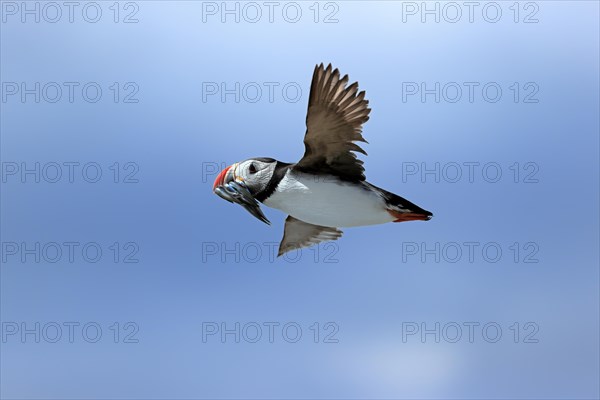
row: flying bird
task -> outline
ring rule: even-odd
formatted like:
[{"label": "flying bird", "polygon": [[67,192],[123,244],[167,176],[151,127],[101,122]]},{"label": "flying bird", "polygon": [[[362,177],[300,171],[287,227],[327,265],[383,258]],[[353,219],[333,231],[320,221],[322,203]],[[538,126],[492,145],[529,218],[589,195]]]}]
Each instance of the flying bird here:
[{"label": "flying bird", "polygon": [[358,81],[348,86],[348,75],[341,77],[337,69],[321,64],[316,66],[312,78],[306,123],[307,128],[304,139],[305,153],[298,163],[285,163],[272,158],[252,158],[234,164],[220,171],[213,185],[213,191],[226,200],[242,205],[256,217],[266,223],[270,223],[260,209],[260,203],[288,214],[285,224],[283,238],[279,246],[278,257],[288,251],[310,246],[325,241],[338,240],[342,235],[341,227],[353,227],[395,222],[431,219],[432,213],[397,195],[380,188],[366,181],[363,164],[354,152],[367,154],[356,142],[366,142],[362,135],[362,126],[369,118],[370,109],[364,91],[358,92]]}]

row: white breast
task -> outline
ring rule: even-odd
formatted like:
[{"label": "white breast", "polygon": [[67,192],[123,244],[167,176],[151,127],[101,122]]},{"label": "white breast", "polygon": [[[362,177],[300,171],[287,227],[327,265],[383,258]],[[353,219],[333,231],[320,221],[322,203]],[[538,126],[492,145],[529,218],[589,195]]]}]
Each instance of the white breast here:
[{"label": "white breast", "polygon": [[276,190],[269,198],[264,201],[265,205],[282,211],[298,219],[312,224],[333,227],[347,227],[379,224],[393,221],[395,219],[386,211],[384,200],[375,192],[366,189],[360,185],[342,181],[332,176],[318,176],[296,172],[289,170],[279,184]]}]

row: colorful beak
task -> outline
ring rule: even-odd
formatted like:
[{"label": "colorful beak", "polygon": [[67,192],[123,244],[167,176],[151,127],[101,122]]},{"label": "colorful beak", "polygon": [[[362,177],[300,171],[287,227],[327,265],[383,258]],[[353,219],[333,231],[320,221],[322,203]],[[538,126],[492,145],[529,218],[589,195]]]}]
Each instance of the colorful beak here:
[{"label": "colorful beak", "polygon": [[238,163],[234,163],[221,171],[218,175],[214,182],[213,187],[213,191],[215,191],[217,187],[222,186],[227,183],[241,178],[236,176],[235,172],[238,165]]},{"label": "colorful beak", "polygon": [[218,175],[214,182],[213,187],[213,191],[218,187],[224,185],[227,174],[232,167],[233,166],[229,166],[225,168],[218,174]]}]

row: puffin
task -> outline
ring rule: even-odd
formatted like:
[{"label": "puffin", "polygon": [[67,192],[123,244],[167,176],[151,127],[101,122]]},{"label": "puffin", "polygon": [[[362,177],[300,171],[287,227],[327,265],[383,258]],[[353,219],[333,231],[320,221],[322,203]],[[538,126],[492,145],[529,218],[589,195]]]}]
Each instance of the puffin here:
[{"label": "puffin", "polygon": [[338,239],[343,235],[339,228],[365,226],[391,222],[426,221],[432,219],[432,213],[397,195],[367,182],[363,165],[356,153],[367,154],[356,142],[367,143],[362,134],[362,126],[369,118],[370,109],[364,91],[358,91],[358,81],[348,85],[349,75],[340,76],[340,72],[329,64],[326,68],[323,63],[315,66],[310,90],[304,140],[305,150],[303,157],[297,163],[289,163],[266,157],[251,158],[228,166],[219,173],[213,184],[213,191],[228,201],[241,204],[256,217],[265,223],[270,224],[260,209],[260,204],[279,210],[287,214],[283,236],[278,249],[278,257],[290,251]]}]

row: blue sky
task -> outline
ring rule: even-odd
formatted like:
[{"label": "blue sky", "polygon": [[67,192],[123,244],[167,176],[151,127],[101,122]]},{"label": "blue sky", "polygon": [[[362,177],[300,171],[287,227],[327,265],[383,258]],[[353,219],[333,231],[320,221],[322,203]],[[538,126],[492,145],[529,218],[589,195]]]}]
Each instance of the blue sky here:
[{"label": "blue sky", "polygon": [[[599,398],[599,370],[598,2],[480,3],[474,8],[431,2],[427,13],[420,2],[280,2],[275,5],[210,2],[143,1],[128,3],[82,3],[72,10],[28,1],[28,14],[19,2],[2,2],[1,49],[1,243],[1,397],[19,398]],[[284,214],[264,208],[272,227],[212,194],[212,183],[220,167],[257,155],[292,162],[301,158],[308,91],[314,64],[331,62],[366,91],[373,113],[364,127],[367,180],[434,212],[432,221],[346,229],[342,240],[275,259],[275,247],[282,237]]]}]

